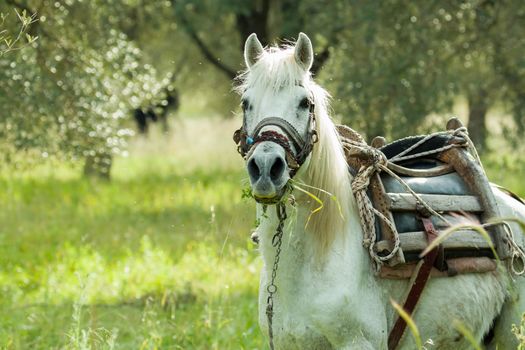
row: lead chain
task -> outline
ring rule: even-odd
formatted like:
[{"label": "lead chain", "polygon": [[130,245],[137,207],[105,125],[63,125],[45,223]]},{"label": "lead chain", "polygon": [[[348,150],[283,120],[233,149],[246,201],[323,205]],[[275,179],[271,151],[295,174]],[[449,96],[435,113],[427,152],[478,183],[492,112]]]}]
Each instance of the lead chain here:
[{"label": "lead chain", "polygon": [[276,248],[276,252],[272,270],[271,279],[270,283],[267,287],[268,296],[267,300],[266,313],[268,321],[268,326],[270,349],[274,350],[273,337],[273,317],[274,313],[273,308],[273,296],[277,291],[277,287],[275,284],[279,262],[281,250],[283,231],[284,223],[287,217],[285,203],[277,203],[276,208],[277,216],[279,221],[276,232],[272,238],[272,246]]}]

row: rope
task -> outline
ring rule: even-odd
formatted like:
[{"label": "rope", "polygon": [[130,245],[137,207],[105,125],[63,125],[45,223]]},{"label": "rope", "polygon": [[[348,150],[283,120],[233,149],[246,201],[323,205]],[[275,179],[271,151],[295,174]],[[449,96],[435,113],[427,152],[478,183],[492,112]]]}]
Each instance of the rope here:
[{"label": "rope", "polygon": [[456,147],[465,147],[465,144],[449,144],[442,147],[419,153],[411,155],[404,156],[421,145],[433,138],[437,136],[447,135],[451,135],[459,137],[466,141],[468,150],[472,153],[476,160],[481,167],[481,161],[474,145],[468,135],[468,131],[466,127],[461,127],[457,129],[439,132],[437,132],[427,135],[423,138],[405,150],[388,160],[391,162],[396,162],[422,157],[428,155],[440,153],[449,149]]},{"label": "rope", "polygon": [[[384,154],[379,150],[363,143],[359,143],[352,141],[347,141],[346,143],[361,149],[366,153],[372,155],[372,162],[368,167],[362,166],[352,181],[352,189],[357,202],[360,219],[364,230],[364,237],[363,244],[368,250],[371,257],[376,264],[377,270],[384,262],[389,260],[396,255],[400,247],[400,238],[394,223],[375,208],[367,194],[367,190],[369,186],[371,177],[377,172],[384,171],[390,175],[395,179],[411,194],[416,198],[417,202],[425,208],[430,213],[440,219],[448,225],[451,225],[445,218],[430,207],[417,193],[412,190],[404,180],[388,168],[388,160]],[[394,246],[391,252],[383,256],[378,254],[374,249],[377,237],[375,226],[375,218],[376,216],[388,226],[394,235]]]},{"label": "rope", "polygon": [[[515,242],[514,237],[508,223],[504,223],[504,227],[506,227],[507,242],[508,242],[512,254],[510,262],[510,267],[513,273],[517,276],[522,276],[525,272],[525,253],[521,247]],[[522,266],[518,269],[516,267],[518,263]]]},{"label": "rope", "polygon": [[[488,223],[481,225],[485,228],[486,227],[498,225],[503,225],[506,237],[507,245],[508,243],[511,255],[509,266],[513,274],[517,276],[521,276],[525,274],[525,251],[516,242],[511,228],[508,222],[504,221],[497,221],[499,222]],[[520,266],[519,268],[515,267],[519,264]]]},{"label": "rope", "polygon": [[[391,259],[397,252],[400,246],[400,240],[394,224],[374,207],[366,192],[369,185],[371,176],[377,171],[377,165],[381,162],[387,162],[386,157],[379,151],[374,162],[370,167],[362,167],[352,181],[352,188],[357,202],[360,219],[364,230],[364,238],[363,245],[369,250],[369,254],[376,264],[376,268],[380,267],[384,261]],[[394,238],[394,249],[387,256],[380,256],[374,249],[376,240],[375,219],[376,215],[395,233]]]},{"label": "rope", "polygon": [[[379,270],[382,264],[396,255],[400,247],[400,238],[394,223],[374,207],[367,193],[371,177],[375,174],[383,171],[387,173],[400,183],[416,200],[418,204],[424,207],[428,212],[441,220],[448,226],[452,226],[451,223],[433,209],[398,175],[388,168],[388,163],[401,161],[425,156],[442,152],[454,147],[466,147],[481,167],[481,162],[478,153],[469,137],[466,127],[461,127],[457,129],[427,135],[410,147],[388,160],[383,152],[365,143],[344,138],[343,146],[352,154],[372,161],[366,166],[361,166],[352,183],[352,189],[357,202],[358,210],[362,226],[364,231],[363,246],[368,249],[369,253],[375,264],[376,269]],[[374,249],[377,238],[375,224],[376,216],[389,227],[394,236],[394,247],[389,254],[382,256]],[[439,148],[410,155],[406,155],[434,137],[442,135],[452,135],[465,139],[466,144],[450,144]],[[513,250],[513,256],[521,258],[525,263],[525,255],[523,251],[514,241],[511,233],[507,237]],[[523,270],[517,272],[525,273],[525,266]]]}]

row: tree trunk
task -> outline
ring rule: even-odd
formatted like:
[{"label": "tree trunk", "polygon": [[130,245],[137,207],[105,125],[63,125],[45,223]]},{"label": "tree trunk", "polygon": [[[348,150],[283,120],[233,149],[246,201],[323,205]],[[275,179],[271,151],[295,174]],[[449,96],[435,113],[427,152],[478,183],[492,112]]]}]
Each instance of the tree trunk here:
[{"label": "tree trunk", "polygon": [[488,108],[487,93],[483,90],[479,90],[469,95],[468,100],[469,113],[468,128],[470,137],[479,153],[486,152],[488,131],[486,125],[486,116]]},{"label": "tree trunk", "polygon": [[84,176],[92,178],[96,178],[106,180],[110,180],[110,174],[112,163],[112,155],[108,153],[97,153],[94,155],[86,157],[83,170]]},{"label": "tree trunk", "polygon": [[258,38],[263,45],[269,45],[268,28],[267,29],[270,6],[270,0],[264,0],[260,3],[255,3],[249,13],[238,13],[236,16],[236,24],[241,40],[240,42],[241,46],[241,53],[244,49],[244,42],[249,35],[256,32]]}]

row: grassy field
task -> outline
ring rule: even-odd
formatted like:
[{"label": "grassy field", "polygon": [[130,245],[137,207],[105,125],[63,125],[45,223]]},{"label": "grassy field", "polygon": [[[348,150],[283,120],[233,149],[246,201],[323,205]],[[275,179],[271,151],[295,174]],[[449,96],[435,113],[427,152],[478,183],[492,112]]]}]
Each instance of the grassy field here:
[{"label": "grassy field", "polygon": [[[178,130],[170,138],[153,135],[148,139],[138,139],[133,142],[129,157],[115,160],[112,182],[98,182],[79,178],[79,167],[42,167],[31,172],[2,174],[0,181],[0,349],[261,349],[266,346],[257,325],[257,303],[258,273],[261,263],[255,248],[249,240],[250,231],[254,224],[253,202],[241,199],[241,189],[246,186],[245,175],[230,136],[236,121],[195,120],[174,126]],[[525,190],[522,177],[525,172],[525,162],[512,152],[507,158],[495,153],[486,157],[487,170],[492,179],[523,195]]]},{"label": "grassy field", "polygon": [[[77,169],[46,168],[26,174],[4,175],[0,180],[0,312],[0,348],[5,349],[161,349],[261,349],[264,344],[256,323],[259,258],[249,238],[254,221],[252,202],[240,199],[244,175],[232,143],[213,148],[203,143],[187,143],[182,136],[188,128],[200,129],[199,121],[188,125],[179,126],[182,130],[170,139],[135,141],[129,157],[116,160],[112,182],[94,182],[79,178]],[[221,133],[214,137],[229,138],[230,124],[219,124]],[[200,134],[204,137],[217,131],[217,126]],[[199,154],[200,159],[189,163],[191,155]]]}]

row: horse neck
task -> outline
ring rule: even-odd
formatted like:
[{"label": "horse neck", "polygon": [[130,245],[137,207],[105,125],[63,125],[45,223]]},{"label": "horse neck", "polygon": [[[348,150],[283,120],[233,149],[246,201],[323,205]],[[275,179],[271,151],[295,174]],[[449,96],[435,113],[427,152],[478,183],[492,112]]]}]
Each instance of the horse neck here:
[{"label": "horse neck", "polygon": [[[279,276],[288,276],[289,283],[302,274],[298,272],[305,268],[311,271],[335,270],[342,268],[349,270],[349,277],[355,280],[370,273],[370,263],[362,244],[363,235],[355,202],[350,204],[345,215],[345,225],[344,232],[336,237],[326,254],[321,256],[318,255],[318,241],[312,232],[308,231],[305,226],[312,209],[310,205],[299,202],[294,206],[286,205],[287,219],[284,224],[281,252],[279,263]],[[272,239],[275,234],[279,222],[276,213],[275,206],[268,207],[266,213],[262,215],[263,210],[261,205],[258,205],[258,212],[261,224],[258,229],[261,252],[264,260],[267,276],[271,276],[277,248],[272,244]],[[354,202],[354,197],[350,196]]]},{"label": "horse neck", "polygon": [[[301,205],[292,206],[287,204],[286,207],[287,218],[284,223],[283,230],[281,259],[288,260],[295,260],[300,265],[308,255],[312,256],[315,245],[311,236],[306,234],[305,225],[307,217],[307,208]],[[260,236],[261,250],[266,267],[270,273],[276,254],[276,248],[274,244],[273,238],[276,233],[279,222],[274,206],[268,207],[264,215],[262,207],[258,204],[258,216],[261,223],[258,229],[258,233]]]}]

